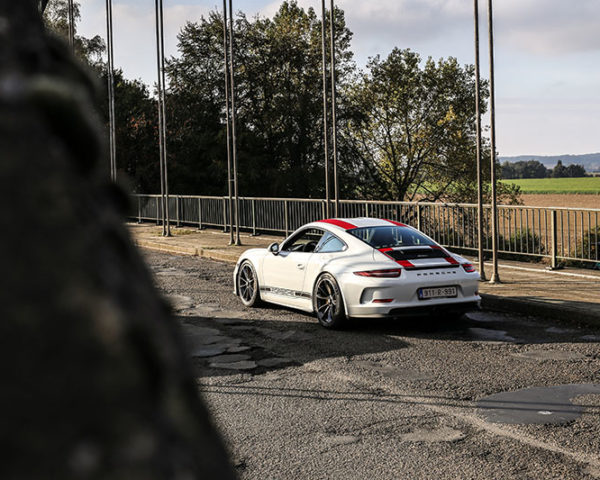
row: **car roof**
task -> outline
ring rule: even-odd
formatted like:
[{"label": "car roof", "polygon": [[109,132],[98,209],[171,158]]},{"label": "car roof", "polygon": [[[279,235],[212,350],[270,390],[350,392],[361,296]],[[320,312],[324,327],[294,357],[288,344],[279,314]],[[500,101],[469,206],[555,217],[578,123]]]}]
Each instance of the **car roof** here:
[{"label": "car roof", "polygon": [[393,220],[372,218],[368,217],[359,217],[357,218],[340,218],[326,219],[315,222],[313,222],[313,225],[317,226],[324,223],[328,225],[339,229],[345,231],[357,228],[385,226],[397,226],[408,227],[408,225]]}]

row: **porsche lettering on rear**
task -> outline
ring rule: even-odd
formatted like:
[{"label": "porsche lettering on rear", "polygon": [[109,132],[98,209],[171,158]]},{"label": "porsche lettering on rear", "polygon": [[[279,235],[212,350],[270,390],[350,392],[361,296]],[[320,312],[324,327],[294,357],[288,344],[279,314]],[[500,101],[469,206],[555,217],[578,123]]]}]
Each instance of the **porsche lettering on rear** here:
[{"label": "porsche lettering on rear", "polygon": [[459,315],[469,310],[478,308],[480,300],[478,289],[479,274],[467,260],[450,252],[417,229],[396,221],[370,218],[352,218],[348,219],[327,219],[304,225],[282,242],[271,244],[268,249],[249,249],[239,259],[234,272],[234,291],[246,306],[255,306],[262,302],[269,302],[314,313],[323,327],[332,328],[341,327],[347,317],[366,318],[423,314],[442,312],[445,318]]}]

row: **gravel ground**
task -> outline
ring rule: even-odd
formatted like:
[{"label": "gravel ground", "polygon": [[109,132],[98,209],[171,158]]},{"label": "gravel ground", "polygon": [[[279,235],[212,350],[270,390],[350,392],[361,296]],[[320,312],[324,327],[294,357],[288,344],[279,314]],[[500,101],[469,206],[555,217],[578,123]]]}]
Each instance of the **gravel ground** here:
[{"label": "gravel ground", "polygon": [[[575,479],[600,478],[600,395],[586,391],[573,394],[572,403],[581,406],[580,417],[560,424],[560,413],[571,405],[568,399],[555,400],[550,392],[538,404],[525,400],[512,407],[513,423],[493,423],[477,403],[489,395],[530,388],[563,385],[600,383],[600,331],[565,323],[479,311],[449,325],[444,319],[353,321],[345,331],[328,331],[319,326],[313,316],[273,306],[247,310],[232,293],[232,265],[209,260],[156,253],[144,253],[161,291],[172,303],[190,351],[201,392],[225,438],[238,473],[242,479],[433,479]],[[524,412],[530,416],[540,419],[534,424],[522,422]]]}]

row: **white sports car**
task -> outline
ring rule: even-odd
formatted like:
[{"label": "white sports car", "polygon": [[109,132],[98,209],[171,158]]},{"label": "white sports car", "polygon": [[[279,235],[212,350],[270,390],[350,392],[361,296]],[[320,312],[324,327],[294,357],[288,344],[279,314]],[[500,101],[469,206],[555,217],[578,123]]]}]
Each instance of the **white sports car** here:
[{"label": "white sports car", "polygon": [[390,220],[367,218],[322,220],[304,225],[280,244],[273,243],[266,249],[249,249],[240,256],[234,272],[234,292],[246,306],[254,306],[263,301],[316,313],[319,321],[325,328],[340,327],[346,317],[392,317],[430,313],[435,310],[447,317],[456,316],[479,307],[480,299],[478,288],[479,273],[466,259],[451,253],[415,228]]}]

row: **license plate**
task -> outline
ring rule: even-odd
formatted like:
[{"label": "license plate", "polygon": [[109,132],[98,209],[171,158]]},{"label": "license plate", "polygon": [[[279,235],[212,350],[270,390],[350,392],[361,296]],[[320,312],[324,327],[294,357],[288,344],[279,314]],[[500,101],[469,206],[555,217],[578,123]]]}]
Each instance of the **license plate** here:
[{"label": "license plate", "polygon": [[456,297],[457,295],[457,286],[445,286],[447,287],[442,287],[420,288],[418,291],[418,295],[419,299],[441,298]]}]

